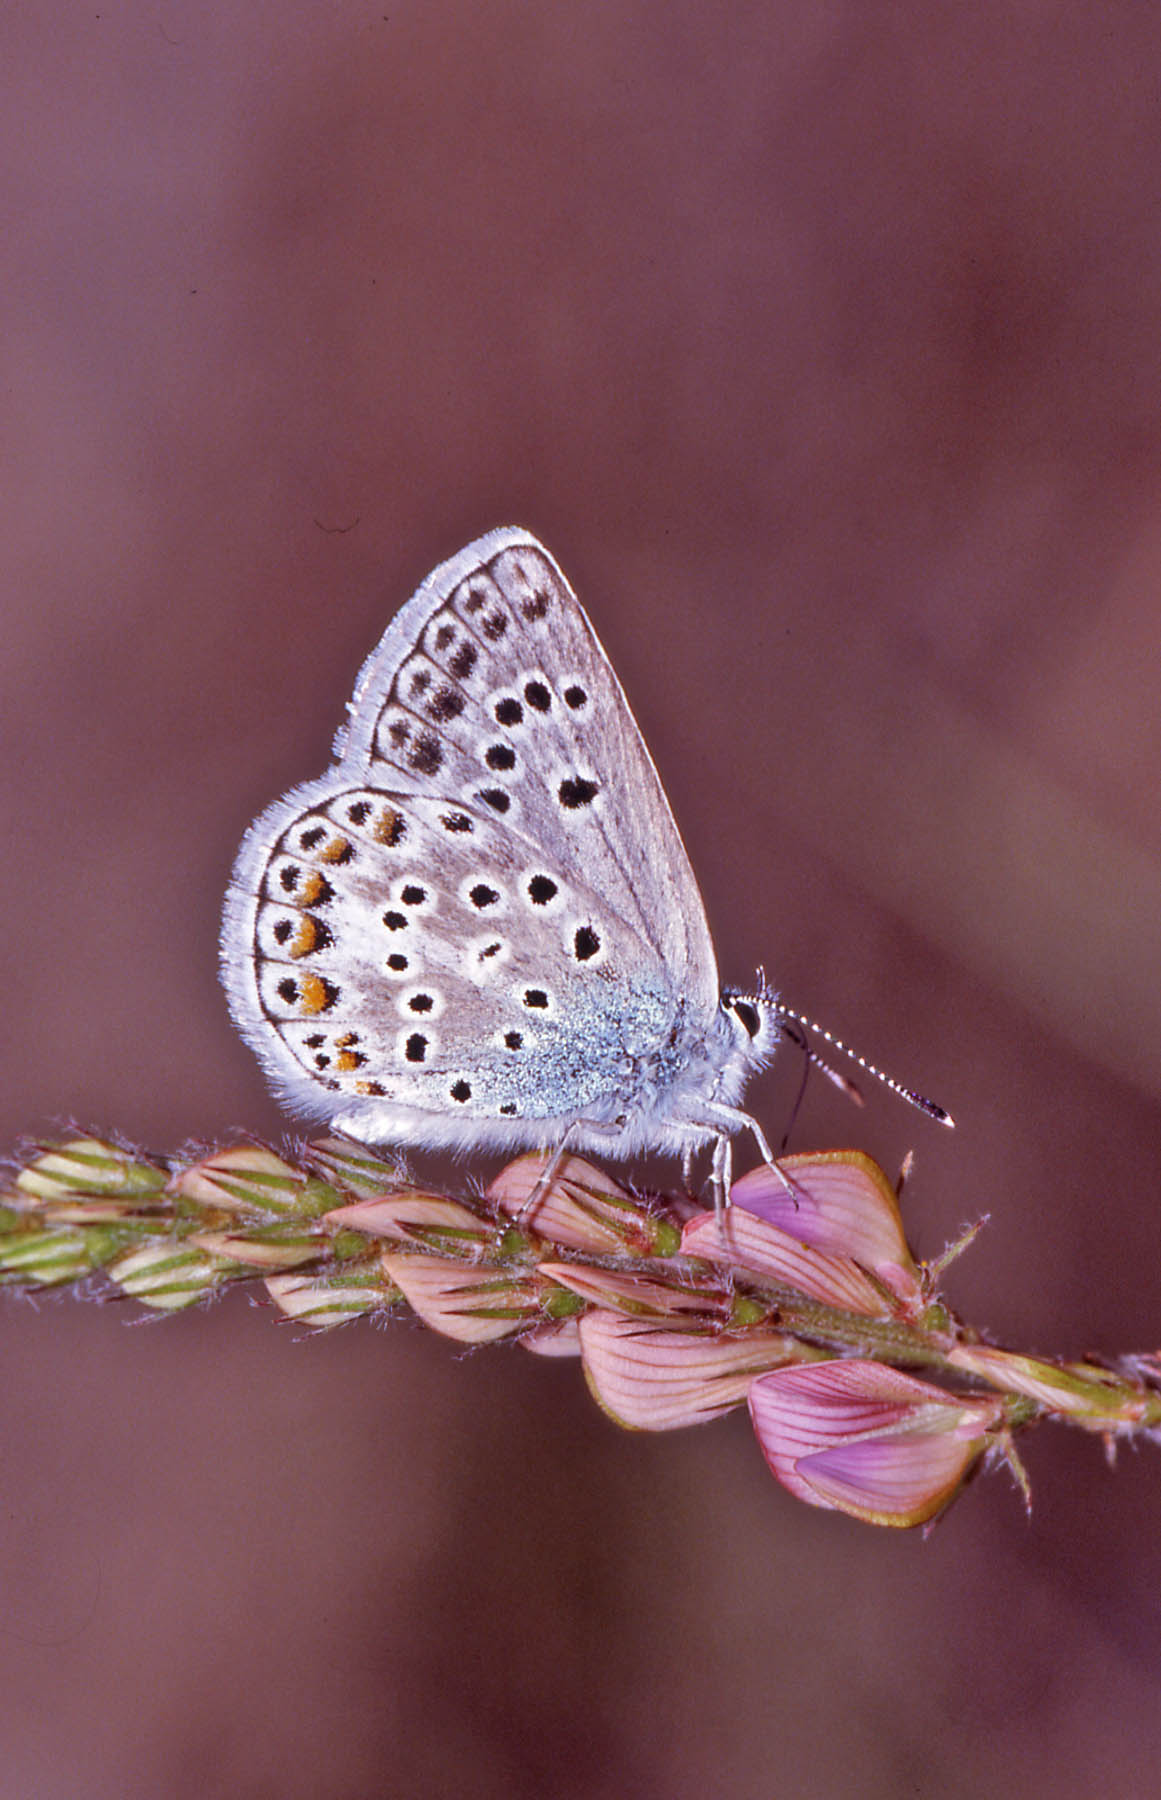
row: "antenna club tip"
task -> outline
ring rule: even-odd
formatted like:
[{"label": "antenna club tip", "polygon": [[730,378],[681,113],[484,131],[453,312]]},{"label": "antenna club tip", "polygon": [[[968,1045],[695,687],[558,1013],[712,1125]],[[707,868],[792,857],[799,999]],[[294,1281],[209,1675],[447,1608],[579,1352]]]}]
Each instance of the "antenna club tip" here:
[{"label": "antenna club tip", "polygon": [[814,1053],[805,1034],[815,1033],[839,1053],[847,1056],[870,1075],[885,1084],[890,1090],[938,1123],[950,1129],[955,1129],[955,1120],[945,1108],[890,1076],[853,1050],[833,1034],[787,1004],[765,985],[763,972],[759,970],[759,986],[762,998],[776,1018],[802,1028],[799,1032],[787,1030],[785,1035],[804,1051],[809,1062],[817,1067],[861,1105],[864,1099],[856,1084],[849,1082]]}]

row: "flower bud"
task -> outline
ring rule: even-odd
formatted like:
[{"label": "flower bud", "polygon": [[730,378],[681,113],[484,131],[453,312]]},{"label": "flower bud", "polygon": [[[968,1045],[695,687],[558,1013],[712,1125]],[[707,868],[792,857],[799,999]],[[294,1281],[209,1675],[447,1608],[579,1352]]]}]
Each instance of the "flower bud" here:
[{"label": "flower bud", "polygon": [[633,1272],[589,1266],[579,1263],[546,1263],[539,1265],[541,1274],[594,1306],[615,1310],[637,1318],[661,1319],[682,1317],[721,1322],[730,1314],[731,1296],[720,1286],[684,1280],[665,1281]]},{"label": "flower bud", "polygon": [[390,1191],[407,1182],[403,1165],[399,1159],[386,1160],[375,1152],[353,1140],[339,1137],[326,1137],[312,1142],[305,1147],[305,1160],[323,1181],[342,1190],[344,1194],[367,1198]]},{"label": "flower bud", "polygon": [[0,1246],[0,1277],[17,1284],[29,1283],[45,1287],[59,1285],[76,1280],[89,1273],[100,1259],[94,1255],[90,1234],[79,1230],[54,1230],[6,1234]]},{"label": "flower bud", "polygon": [[592,1393],[603,1410],[624,1427],[646,1430],[667,1430],[710,1421],[742,1402],[755,1378],[807,1352],[777,1331],[755,1329],[733,1336],[715,1332],[667,1329],[606,1310],[588,1311],[578,1323],[586,1376]]},{"label": "flower bud", "polygon": [[523,1326],[538,1319],[540,1311],[540,1285],[534,1277],[516,1277],[503,1270],[477,1268],[469,1262],[414,1253],[389,1251],[382,1254],[382,1268],[423,1322],[445,1335],[466,1343],[490,1342],[515,1334]]},{"label": "flower bud", "polygon": [[267,1277],[264,1285],[274,1304],[289,1318],[319,1329],[334,1327],[357,1317],[387,1309],[395,1295],[387,1288],[376,1257],[360,1267],[347,1265],[340,1271],[320,1276],[284,1274]]},{"label": "flower bud", "polygon": [[109,1265],[107,1273],[126,1296],[159,1311],[176,1312],[195,1304],[214,1291],[224,1277],[233,1271],[216,1257],[202,1250],[170,1241],[152,1243],[123,1253]]},{"label": "flower bud", "polygon": [[276,1214],[292,1209],[301,1213],[304,1177],[270,1150],[255,1144],[240,1144],[214,1153],[182,1170],[171,1182],[171,1192],[201,1207],[212,1207],[236,1212],[261,1211]]},{"label": "flower bud", "polygon": [[192,1232],[184,1241],[221,1261],[232,1263],[255,1272],[289,1270],[317,1260],[325,1247],[325,1242],[298,1227],[289,1231],[285,1227],[280,1230],[253,1233],[222,1231]]},{"label": "flower bud", "polygon": [[538,1238],[589,1254],[612,1255],[631,1249],[640,1254],[672,1255],[678,1247],[677,1233],[668,1220],[653,1215],[594,1165],[577,1156],[561,1157],[546,1190],[531,1209],[528,1204],[549,1160],[543,1153],[529,1153],[508,1164],[493,1181],[485,1196],[493,1205],[528,1227]]},{"label": "flower bud", "polygon": [[359,1201],[328,1213],[327,1224],[373,1237],[385,1237],[404,1243],[414,1243],[436,1250],[460,1250],[468,1254],[494,1238],[494,1229],[467,1207],[446,1197],[409,1188],[402,1192]]},{"label": "flower bud", "polygon": [[47,1146],[21,1170],[14,1183],[18,1193],[34,1201],[49,1200],[68,1196],[107,1195],[111,1197],[129,1198],[158,1192],[166,1183],[166,1173],[135,1153],[94,1138],[77,1138],[55,1146]]},{"label": "flower bud", "polygon": [[963,1345],[953,1348],[947,1360],[958,1369],[981,1378],[1007,1392],[1021,1394],[1082,1428],[1105,1432],[1136,1423],[1145,1416],[1149,1406],[1145,1396],[1128,1389],[1119,1377],[1094,1365],[1055,1364],[985,1345]]}]

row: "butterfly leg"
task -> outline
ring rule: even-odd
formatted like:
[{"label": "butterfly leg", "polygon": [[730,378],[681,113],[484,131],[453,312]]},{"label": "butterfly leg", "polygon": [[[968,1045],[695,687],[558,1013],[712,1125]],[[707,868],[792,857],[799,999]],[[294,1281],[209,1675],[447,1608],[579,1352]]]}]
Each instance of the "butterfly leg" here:
[{"label": "butterfly leg", "polygon": [[732,1149],[728,1135],[746,1129],[753,1135],[763,1160],[775,1173],[790,1196],[795,1199],[794,1183],[779,1166],[764,1132],[756,1119],[742,1110],[715,1101],[708,1101],[703,1104],[702,1115],[705,1124],[716,1130],[712,1179],[715,1193],[715,1210],[719,1213],[730,1204],[729,1189],[732,1170]]},{"label": "butterfly leg", "polygon": [[620,1127],[614,1124],[584,1120],[574,1120],[564,1131],[549,1155],[528,1197],[513,1220],[519,1226],[531,1213],[533,1216],[545,1197],[568,1150],[570,1138],[581,1129],[589,1133],[606,1134],[612,1137],[619,1135]]},{"label": "butterfly leg", "polygon": [[549,1155],[528,1197],[514,1218],[514,1223],[519,1227],[530,1214],[534,1216],[549,1189],[567,1149],[569,1136],[573,1128],[569,1126]]},{"label": "butterfly leg", "polygon": [[732,1145],[728,1136],[721,1134],[714,1139],[711,1169],[711,1188],[713,1196],[715,1216],[720,1227],[723,1223],[725,1213],[730,1204],[730,1193],[732,1177]]}]

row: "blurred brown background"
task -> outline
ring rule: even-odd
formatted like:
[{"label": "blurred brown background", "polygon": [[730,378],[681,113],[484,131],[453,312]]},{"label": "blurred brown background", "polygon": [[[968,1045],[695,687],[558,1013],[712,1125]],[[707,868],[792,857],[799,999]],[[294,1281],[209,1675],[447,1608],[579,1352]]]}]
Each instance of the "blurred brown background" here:
[{"label": "blurred brown background", "polygon": [[[1161,1114],[1161,207],[1161,16],[1134,0],[993,6],[469,4],[40,4],[2,11],[3,384],[4,1145],[73,1117],[156,1147],[284,1125],[228,1020],[214,971],[220,898],[243,827],[274,794],[321,769],[358,665],[427,569],[489,526],[518,521],[545,538],[584,599],[645,728],[702,882],[726,977],[745,980],[761,960],[789,998],[956,1113],[948,1135],[877,1093],[861,1115],[815,1083],[795,1129],[796,1148],[859,1143],[894,1166],[917,1146],[908,1217],[925,1255],[984,1209],[993,1223],[947,1282],[958,1309],[1017,1347],[1110,1353],[1158,1344]],[[1004,1476],[978,1483],[926,1544],[800,1508],[769,1480],[743,1418],[663,1440],[621,1435],[595,1411],[575,1368],[498,1350],[469,1357],[404,1326],[306,1340],[239,1296],[205,1313],[127,1330],[127,1308],[3,1302],[0,1794],[15,1796],[652,1796],[1153,1794],[1161,1746],[1160,1458],[1130,1455],[1110,1474],[1095,1442],[1044,1429],[1027,1444],[1037,1506],[1030,1526]],[[780,1135],[799,1074],[789,1054],[751,1097]]]}]

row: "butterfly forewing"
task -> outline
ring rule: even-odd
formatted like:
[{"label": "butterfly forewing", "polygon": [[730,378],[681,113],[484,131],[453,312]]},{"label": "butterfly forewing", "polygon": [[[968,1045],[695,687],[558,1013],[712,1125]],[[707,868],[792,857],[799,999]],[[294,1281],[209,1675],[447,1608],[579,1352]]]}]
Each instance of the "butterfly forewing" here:
[{"label": "butterfly forewing", "polygon": [[693,1002],[713,1006],[717,993],[716,969],[700,896],[660,781],[615,675],[580,605],[548,552],[527,534],[499,531],[437,570],[390,627],[360,676],[347,753],[389,768],[388,782],[419,781],[478,813],[493,814],[531,844],[551,847],[562,874],[587,882],[673,968],[688,977],[685,990]]}]

